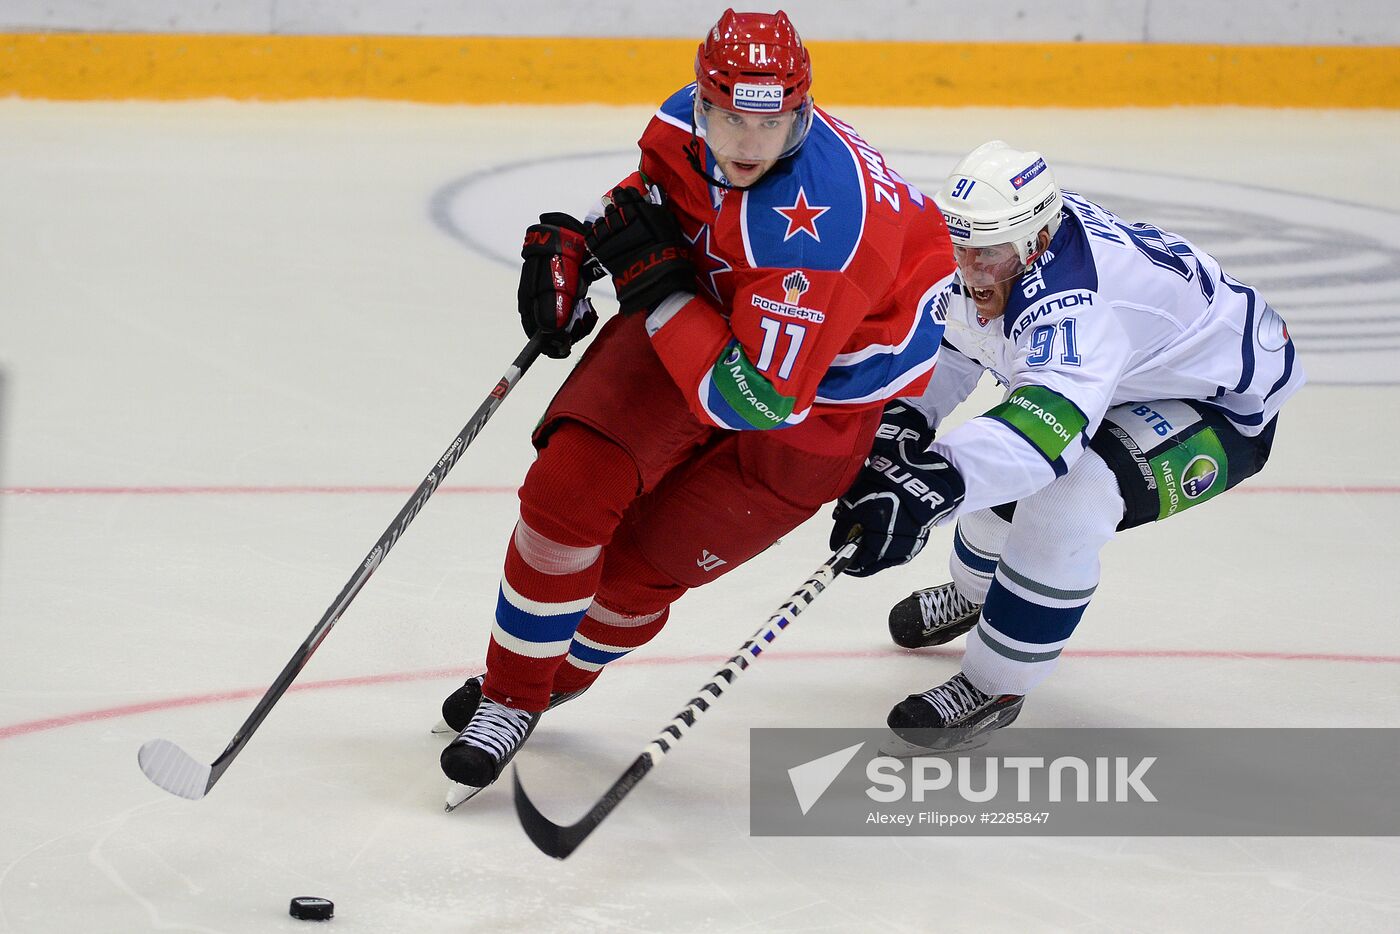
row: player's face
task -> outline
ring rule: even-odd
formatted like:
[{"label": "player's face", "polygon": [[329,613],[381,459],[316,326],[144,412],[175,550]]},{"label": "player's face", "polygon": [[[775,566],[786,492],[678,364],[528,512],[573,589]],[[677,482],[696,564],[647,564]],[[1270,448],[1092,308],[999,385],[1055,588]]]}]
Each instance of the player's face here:
[{"label": "player's face", "polygon": [[707,144],[726,179],[732,184],[746,187],[755,183],[768,171],[791,144],[791,137],[797,114],[792,112],[773,114],[747,114],[724,109],[708,102],[703,103]]},{"label": "player's face", "polygon": [[1012,289],[1025,267],[1012,244],[998,244],[993,246],[977,248],[954,245],[954,254],[963,283],[980,316],[985,319],[995,319],[1003,314]]},{"label": "player's face", "polygon": [[[994,320],[1004,314],[1011,292],[1029,265],[1022,262],[1014,245],[1008,243],[982,247],[965,247],[954,244],[954,254],[963,283],[981,318]],[[1037,238],[1036,251],[1030,258],[1032,262],[1047,249],[1051,239],[1048,229],[1042,229]]]}]

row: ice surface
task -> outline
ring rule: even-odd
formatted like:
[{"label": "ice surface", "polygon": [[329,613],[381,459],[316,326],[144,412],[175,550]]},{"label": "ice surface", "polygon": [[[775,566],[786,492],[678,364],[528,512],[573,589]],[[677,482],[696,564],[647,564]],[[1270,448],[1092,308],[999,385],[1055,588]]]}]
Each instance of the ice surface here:
[{"label": "ice surface", "polygon": [[[441,697],[482,661],[516,486],[531,458],[526,434],[568,368],[544,359],[526,376],[219,785],[201,802],[181,801],[146,782],[134,760],[141,743],[163,736],[206,763],[216,756],[376,538],[519,349],[513,257],[522,225],[542,210],[576,210],[632,168],[645,109],[444,108],[361,104],[60,105],[0,101],[0,365],[7,373],[0,506],[0,932],[306,931],[286,914],[292,895],[333,898],[337,933],[454,931],[1393,930],[1400,928],[1400,846],[1393,839],[770,839],[747,835],[748,727],[877,724],[895,701],[956,671],[955,652],[908,653],[888,644],[883,609],[915,588],[945,580],[942,537],[912,566],[868,580],[838,580],[568,862],[549,861],[524,839],[504,785],[446,816],[433,725]],[[1377,113],[1170,110],[1114,113],[968,110],[843,112],[910,180],[928,185],[987,137],[1045,151],[1065,186],[1194,238],[1287,316],[1314,384],[1286,407],[1269,469],[1236,493],[1108,547],[1102,586],[1059,671],[1026,703],[1020,726],[1400,726],[1400,636],[1395,569],[1400,482],[1391,414],[1400,374],[1400,115]],[[824,516],[714,586],[685,597],[663,635],[579,701],[551,713],[517,761],[535,800],[555,820],[577,818],[713,671],[826,558]]]}]

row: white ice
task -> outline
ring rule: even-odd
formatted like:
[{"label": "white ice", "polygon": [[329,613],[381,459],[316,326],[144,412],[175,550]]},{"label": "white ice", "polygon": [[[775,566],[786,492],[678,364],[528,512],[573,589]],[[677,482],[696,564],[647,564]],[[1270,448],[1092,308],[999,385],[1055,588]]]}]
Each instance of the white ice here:
[{"label": "white ice", "polygon": [[[335,900],[334,932],[577,931],[1392,931],[1400,929],[1400,845],[1392,838],[761,838],[748,836],[748,728],[877,725],[893,702],[954,672],[956,653],[902,653],[887,643],[884,608],[913,589],[945,580],[946,532],[911,566],[868,580],[838,580],[567,863],[547,860],[521,834],[506,789],[495,787],[449,817],[431,728],[441,697],[482,661],[516,486],[532,455],[526,436],[569,364],[541,360],[504,405],[222,781],[204,801],[179,800],[150,785],[135,767],[138,745],[165,736],[207,762],[217,754],[415,486],[520,349],[513,256],[523,224],[540,210],[577,210],[632,167],[646,108],[462,108],[356,104],[0,104],[0,432],[0,932],[303,931],[286,906],[298,894]],[[1260,478],[1206,507],[1122,537],[1105,552],[1103,585],[1056,675],[1027,701],[1020,726],[1400,726],[1400,624],[1396,570],[1400,490],[1393,408],[1400,399],[1400,115],[1382,112],[843,110],[910,180],[930,187],[963,151],[992,136],[1046,152],[1064,185],[1193,238],[1267,295],[1288,319],[1314,383],[1284,409],[1273,459]],[[826,516],[678,606],[667,631],[582,700],[550,714],[516,762],[540,807],[559,820],[580,815],[692,693],[826,556]]]}]

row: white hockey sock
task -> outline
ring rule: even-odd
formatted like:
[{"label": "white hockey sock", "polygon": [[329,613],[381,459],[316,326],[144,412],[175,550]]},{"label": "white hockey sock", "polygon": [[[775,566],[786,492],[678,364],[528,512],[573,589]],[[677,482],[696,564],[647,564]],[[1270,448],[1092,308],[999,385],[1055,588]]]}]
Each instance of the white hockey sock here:
[{"label": "white hockey sock", "polygon": [[1006,545],[986,597],[981,620],[969,636],[962,669],[974,686],[990,694],[1026,694],[1050,674],[1095,591],[1099,578],[1099,550],[1111,539],[1122,516],[1123,504],[1114,475],[1093,451],[1086,452],[1066,475],[1018,504]]},{"label": "white hockey sock", "polygon": [[955,529],[952,552],[949,561],[951,578],[960,594],[966,599],[979,604],[985,602],[996,566],[1011,529],[1011,524],[987,508],[959,518]]}]

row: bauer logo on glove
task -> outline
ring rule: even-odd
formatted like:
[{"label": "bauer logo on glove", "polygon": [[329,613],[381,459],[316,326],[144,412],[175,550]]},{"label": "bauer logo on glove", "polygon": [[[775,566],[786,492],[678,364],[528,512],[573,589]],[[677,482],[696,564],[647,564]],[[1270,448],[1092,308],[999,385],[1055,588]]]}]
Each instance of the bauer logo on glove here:
[{"label": "bauer logo on glove", "polygon": [[[929,484],[914,474],[910,468],[884,456],[873,456],[865,469],[881,474],[920,504],[926,504],[935,509],[947,501],[947,497],[937,489],[931,488]],[[955,467],[946,462],[935,463],[928,467],[929,471],[947,470],[956,473]]]},{"label": "bauer logo on glove", "polygon": [[861,537],[860,546],[845,573],[865,577],[912,560],[924,546],[931,527],[954,510],[963,500],[966,485],[956,468],[943,457],[927,449],[935,434],[920,413],[903,403],[895,402],[886,407],[868,462],[836,506],[830,547],[837,548],[858,529]]}]

